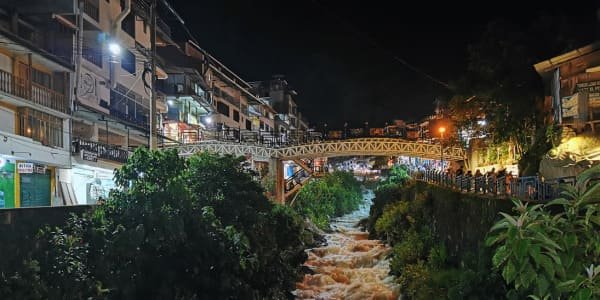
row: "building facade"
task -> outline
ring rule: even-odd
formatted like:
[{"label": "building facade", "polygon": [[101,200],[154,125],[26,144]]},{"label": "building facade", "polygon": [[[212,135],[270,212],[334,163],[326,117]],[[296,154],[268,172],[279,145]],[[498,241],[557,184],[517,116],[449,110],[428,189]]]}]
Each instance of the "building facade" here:
[{"label": "building facade", "polygon": [[[60,185],[65,189],[64,195],[72,197],[71,202],[79,204],[94,204],[99,200],[107,198],[110,190],[114,188],[113,175],[114,170],[127,161],[130,151],[140,146],[148,146],[150,129],[149,125],[151,92],[150,51],[149,5],[143,0],[125,0],[117,1],[83,0],[81,14],[77,14],[82,34],[79,38],[81,42],[75,44],[80,54],[75,56],[75,62],[80,67],[75,69],[76,85],[72,118],[72,168],[63,174]],[[166,102],[157,100],[157,115],[166,112]],[[160,79],[166,79],[166,73],[159,68],[156,76]]]},{"label": "building facade", "polygon": [[547,107],[555,124],[573,129],[576,133],[589,132],[596,134],[600,133],[600,41],[538,63],[534,65],[536,71],[544,78]]},{"label": "building facade", "polygon": [[[0,2],[0,208],[92,204],[107,198],[111,189],[115,188],[113,171],[125,163],[133,150],[138,147],[149,147],[151,131],[157,135],[158,147],[197,142],[217,138],[248,142],[273,140],[277,132],[308,129],[308,123],[297,110],[297,106],[291,95],[295,94],[283,79],[276,79],[284,85],[279,89],[269,87],[269,94],[261,98],[254,86],[246,82],[191,40],[174,41],[169,26],[159,16],[156,29],[157,63],[156,73],[152,74],[150,3],[145,0],[65,0],[43,1],[24,0]],[[156,112],[150,113],[153,75],[156,79]],[[154,117],[158,121],[152,131],[149,120]]]},{"label": "building facade", "polygon": [[76,27],[68,16],[73,14],[75,8],[62,0],[53,3],[21,5],[18,1],[0,4],[0,208],[59,205],[68,204],[62,200],[56,187],[60,178],[59,173],[70,167],[70,145],[69,136],[70,126],[72,75],[74,71],[73,48]]}]

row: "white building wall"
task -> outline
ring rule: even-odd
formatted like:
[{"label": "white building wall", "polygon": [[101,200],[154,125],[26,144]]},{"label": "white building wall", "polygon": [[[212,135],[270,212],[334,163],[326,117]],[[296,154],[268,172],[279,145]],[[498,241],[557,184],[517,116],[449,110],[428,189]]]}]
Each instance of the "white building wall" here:
[{"label": "white building wall", "polygon": [[4,54],[0,53],[0,70],[7,72],[12,74],[12,59],[8,56]]},{"label": "white building wall", "polygon": [[14,135],[15,131],[15,112],[7,108],[3,107],[0,106],[0,132],[13,133]]}]

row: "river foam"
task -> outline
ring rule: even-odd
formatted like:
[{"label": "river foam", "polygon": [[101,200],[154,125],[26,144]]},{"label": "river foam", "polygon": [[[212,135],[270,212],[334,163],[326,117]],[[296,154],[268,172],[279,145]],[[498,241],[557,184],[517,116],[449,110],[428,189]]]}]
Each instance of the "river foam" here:
[{"label": "river foam", "polygon": [[297,282],[294,294],[297,299],[329,299],[333,300],[342,299],[398,299],[399,295],[398,285],[394,283],[394,277],[389,275],[389,261],[387,257],[391,250],[388,246],[378,240],[368,240],[368,233],[360,230],[357,224],[363,218],[368,217],[369,209],[374,194],[369,190],[365,194],[365,203],[354,213],[333,220],[331,224],[333,232],[325,235],[328,245],[308,250],[308,258],[304,265],[311,269],[315,274],[306,274],[301,282]]}]

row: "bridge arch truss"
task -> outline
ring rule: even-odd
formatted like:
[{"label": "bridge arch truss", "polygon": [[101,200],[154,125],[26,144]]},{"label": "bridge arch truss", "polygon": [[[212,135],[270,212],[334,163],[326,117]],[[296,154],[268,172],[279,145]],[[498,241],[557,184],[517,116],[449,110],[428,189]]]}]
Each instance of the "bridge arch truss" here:
[{"label": "bridge arch truss", "polygon": [[181,156],[189,156],[197,152],[205,151],[242,156],[250,155],[254,158],[267,160],[271,158],[283,159],[306,158],[310,157],[365,156],[403,155],[431,159],[440,159],[456,161],[464,160],[466,156],[465,149],[454,146],[444,146],[442,154],[442,145],[421,142],[417,142],[391,138],[359,138],[344,140],[331,140],[274,148],[261,145],[216,141],[207,141],[179,146],[177,147]]}]

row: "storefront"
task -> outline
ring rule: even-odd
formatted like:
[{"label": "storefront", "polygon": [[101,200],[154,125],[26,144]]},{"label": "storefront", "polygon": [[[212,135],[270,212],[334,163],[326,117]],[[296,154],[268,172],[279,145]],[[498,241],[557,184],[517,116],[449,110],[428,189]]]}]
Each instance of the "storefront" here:
[{"label": "storefront", "polygon": [[20,161],[10,157],[0,155],[0,208],[36,207],[37,206],[51,206],[54,198],[53,191],[55,191],[55,168],[46,166],[47,165],[32,162]]},{"label": "storefront", "polygon": [[78,204],[96,204],[100,200],[107,200],[111,190],[116,188],[114,181],[114,175],[113,174],[114,170],[106,169],[85,165],[74,164],[72,169],[71,182],[76,199]]},{"label": "storefront", "polygon": [[5,206],[8,207],[26,207],[51,206],[54,198],[53,196],[55,189],[55,180],[54,176],[55,172],[55,168],[43,164],[25,161],[21,161],[17,160],[15,163],[16,166],[13,178],[14,186],[14,206]]}]

